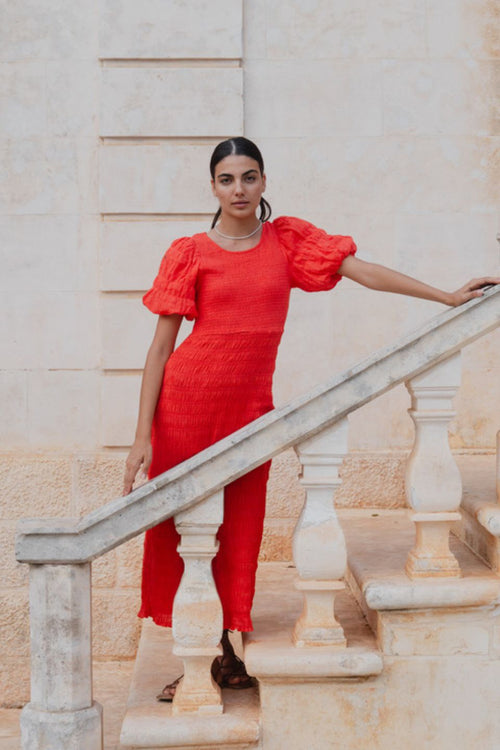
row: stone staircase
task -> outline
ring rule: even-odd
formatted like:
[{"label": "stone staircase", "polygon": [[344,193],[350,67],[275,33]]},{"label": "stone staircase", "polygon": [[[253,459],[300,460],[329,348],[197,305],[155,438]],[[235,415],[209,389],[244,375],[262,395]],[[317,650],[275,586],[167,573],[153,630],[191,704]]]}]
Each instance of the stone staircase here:
[{"label": "stone staircase", "polygon": [[[224,712],[221,716],[172,716],[172,704],[156,703],[155,696],[164,683],[182,673],[182,661],[172,654],[173,641],[171,631],[145,621],[121,737],[121,747],[137,750],[240,748],[339,750],[400,748],[442,750],[494,750],[500,746],[500,722],[493,708],[500,672],[500,577],[455,535],[450,547],[460,563],[461,577],[441,580],[410,580],[403,571],[415,530],[406,510],[374,511],[367,509],[338,512],[347,540],[348,555],[347,588],[336,598],[336,615],[347,637],[346,647],[297,648],[291,634],[302,609],[302,597],[294,584],[298,573],[293,563],[263,563],[259,568],[253,618],[255,629],[235,645],[259,683],[256,689],[241,691],[223,690]],[[492,455],[462,459],[464,479],[476,473],[475,489],[488,498],[495,468]],[[474,488],[464,485],[465,496]]]},{"label": "stone staircase", "polygon": [[291,637],[304,602],[296,587],[297,571],[293,563],[263,563],[259,568],[253,617],[255,630],[234,642],[249,670],[258,680],[258,688],[243,691],[223,690],[224,713],[218,717],[172,716],[172,704],[156,703],[155,696],[163,684],[182,673],[182,661],[173,655],[172,631],[145,621],[121,737],[122,747],[138,749],[264,748],[268,750],[301,750],[306,747],[322,750],[367,747],[377,750],[434,748],[438,750],[493,750],[500,746],[500,722],[491,708],[500,675],[500,579],[492,567],[461,540],[470,524],[467,508],[473,496],[478,511],[496,502],[494,455],[457,457],[464,483],[464,522],[456,525],[450,546],[460,565],[460,578],[410,580],[404,571],[407,555],[416,534],[407,511],[355,510],[338,511],[348,550],[347,588],[336,598],[336,615],[347,637],[346,647],[297,648]]},{"label": "stone staircase", "polygon": [[[268,750],[390,749],[493,750],[500,747],[500,725],[494,703],[500,676],[498,521],[495,460],[483,461],[479,470],[464,458],[465,491],[447,440],[447,427],[454,414],[452,400],[460,384],[460,349],[500,325],[499,287],[461,308],[445,312],[415,333],[298,400],[267,415],[134,491],[79,520],[23,521],[17,544],[17,559],[29,563],[32,629],[32,698],[21,716],[23,750],[102,750],[102,711],[92,699],[90,561],[164,519],[174,515],[186,569],[174,604],[173,632],[144,625],[121,743],[126,748],[264,748]],[[254,630],[241,642],[241,655],[258,681],[258,691],[220,691],[209,675],[222,630],[222,612],[210,569],[222,516],[224,485],[292,445],[298,454],[306,500],[293,537],[294,567],[262,565],[255,603]],[[339,470],[347,451],[348,413],[404,381],[411,396],[416,439],[408,464],[406,487],[410,511],[335,511],[335,493],[341,481]],[[156,703],[155,696],[165,682],[182,672],[186,677],[172,705]],[[463,494],[464,514],[457,511]]]}]

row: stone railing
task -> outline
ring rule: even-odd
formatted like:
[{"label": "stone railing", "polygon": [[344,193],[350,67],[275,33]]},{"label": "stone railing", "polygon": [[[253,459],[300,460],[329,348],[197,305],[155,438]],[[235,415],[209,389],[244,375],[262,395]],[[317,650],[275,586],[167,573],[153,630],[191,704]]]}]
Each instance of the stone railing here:
[{"label": "stone railing", "polygon": [[447,425],[453,414],[451,402],[460,382],[460,349],[498,326],[500,319],[500,287],[460,308],[445,311],[410,336],[291,403],[268,414],[122,498],[118,498],[80,520],[22,521],[17,541],[17,559],[30,565],[32,684],[31,702],[24,708],[21,719],[23,750],[102,750],[102,719],[100,706],[92,700],[91,657],[91,561],[172,515],[182,539],[179,550],[186,567],[174,605],[174,649],[184,662],[184,679],[174,699],[173,712],[222,713],[221,691],[210,677],[210,664],[219,649],[223,615],[211,571],[211,561],[217,550],[216,533],[222,521],[224,486],[290,446],[295,447],[302,466],[301,480],[306,490],[306,501],[294,534],[294,558],[299,577],[297,585],[304,593],[304,610],[294,629],[295,646],[345,645],[344,633],[334,614],[334,597],[342,585],[346,564],[345,542],[331,498],[340,482],[337,472],[347,450],[347,414],[404,381],[413,399],[410,413],[416,425],[416,442],[408,464],[407,493],[417,530],[416,546],[409,554],[406,570],[410,577],[459,575],[458,565],[448,546],[449,525],[457,518],[461,492],[460,478],[447,442]]}]

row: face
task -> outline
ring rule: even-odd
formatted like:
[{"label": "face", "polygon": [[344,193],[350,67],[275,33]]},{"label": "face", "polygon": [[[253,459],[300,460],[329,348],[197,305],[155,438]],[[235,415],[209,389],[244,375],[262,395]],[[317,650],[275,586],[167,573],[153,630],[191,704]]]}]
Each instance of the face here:
[{"label": "face", "polygon": [[221,160],[215,168],[215,176],[211,183],[213,193],[219,201],[223,216],[234,218],[247,218],[255,214],[266,185],[266,176],[261,174],[258,162],[249,157],[241,155],[230,155]]}]

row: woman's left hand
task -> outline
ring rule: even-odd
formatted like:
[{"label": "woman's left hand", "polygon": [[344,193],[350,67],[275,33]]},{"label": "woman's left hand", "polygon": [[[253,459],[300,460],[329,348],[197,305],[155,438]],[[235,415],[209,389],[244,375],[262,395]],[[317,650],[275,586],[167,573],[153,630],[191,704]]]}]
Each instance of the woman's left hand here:
[{"label": "woman's left hand", "polygon": [[450,300],[447,304],[456,307],[477,297],[481,297],[484,292],[484,288],[488,286],[500,284],[500,277],[483,277],[481,278],[473,279],[454,292],[449,293]]}]

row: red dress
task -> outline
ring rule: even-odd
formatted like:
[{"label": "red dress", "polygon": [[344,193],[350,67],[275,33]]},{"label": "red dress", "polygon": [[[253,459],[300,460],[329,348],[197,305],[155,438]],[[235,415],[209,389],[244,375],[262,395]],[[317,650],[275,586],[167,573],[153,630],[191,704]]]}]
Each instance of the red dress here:
[{"label": "red dress", "polygon": [[[272,380],[277,352],[287,313],[291,287],[298,287],[307,291],[331,290],[340,279],[338,269],[345,257],[357,250],[350,237],[332,236],[304,221],[286,216],[263,224],[260,243],[248,250],[237,252],[224,250],[204,233],[176,240],[165,255],[152,288],[144,297],[144,303],[152,312],[165,315],[177,313],[196,320],[192,332],[168,359],[152,428],[153,459],[149,476],[154,477],[188,458],[272,409]],[[224,521],[218,533],[219,550],[213,562],[213,573],[224,611],[224,628],[245,631],[253,629],[250,614],[254,592],[255,576],[264,520],[266,487],[270,464],[267,462],[226,487],[224,497]],[[152,617],[158,625],[171,626],[173,600],[183,571],[183,562],[176,550],[180,539],[170,518],[146,533],[143,569],[141,617]]]}]

